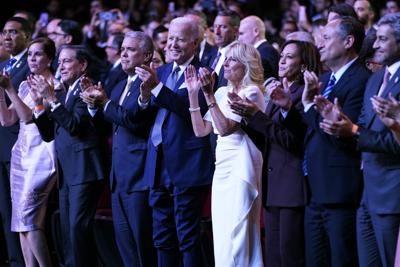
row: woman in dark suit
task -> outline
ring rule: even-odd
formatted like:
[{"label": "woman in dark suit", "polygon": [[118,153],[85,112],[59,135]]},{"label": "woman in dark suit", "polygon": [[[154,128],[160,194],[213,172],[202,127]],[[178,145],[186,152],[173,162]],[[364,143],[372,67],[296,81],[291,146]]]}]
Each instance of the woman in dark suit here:
[{"label": "woman in dark suit", "polygon": [[263,194],[265,234],[265,266],[304,266],[304,230],[303,226],[304,208],[307,199],[305,182],[303,170],[303,141],[307,128],[300,115],[303,111],[301,99],[304,86],[303,71],[308,70],[319,74],[321,67],[318,50],[313,44],[295,40],[289,40],[283,46],[279,62],[279,73],[280,81],[274,80],[267,85],[267,92],[270,98],[265,113],[257,108],[255,104],[246,99],[232,101],[231,108],[238,114],[246,118],[245,128],[251,138],[263,152],[264,159],[263,172]]}]

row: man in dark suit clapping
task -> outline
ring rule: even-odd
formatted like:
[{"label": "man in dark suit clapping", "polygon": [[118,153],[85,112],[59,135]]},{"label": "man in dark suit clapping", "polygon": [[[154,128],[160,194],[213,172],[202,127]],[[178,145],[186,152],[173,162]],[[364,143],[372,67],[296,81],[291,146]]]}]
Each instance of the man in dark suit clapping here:
[{"label": "man in dark suit clapping", "polygon": [[[192,129],[188,95],[183,74],[189,64],[194,65],[197,69],[201,66],[195,57],[198,39],[198,26],[189,19],[180,17],[172,20],[169,29],[167,46],[173,62],[162,66],[157,69],[157,74],[147,66],[135,69],[143,82],[139,99],[143,108],[150,111],[154,109],[157,113],[150,135],[145,171],[145,177],[151,182],[150,203],[153,209],[153,241],[157,250],[159,266],[179,266],[178,248],[182,255],[183,265],[189,267],[204,266],[200,248],[200,218],[205,190],[211,183],[213,172],[213,160],[209,137],[196,138]],[[207,107],[203,94],[199,94],[201,113],[205,114]]]},{"label": "man in dark suit clapping", "polygon": [[59,184],[59,202],[64,254],[65,266],[83,267],[90,266],[96,266],[97,262],[95,246],[92,227],[99,194],[100,181],[104,178],[104,162],[100,150],[100,135],[86,105],[81,99],[79,95],[81,91],[80,79],[88,68],[89,56],[86,49],[82,46],[67,45],[62,47],[59,56],[59,65],[62,82],[67,91],[58,90],[56,93],[49,84],[41,83],[34,89],[49,103],[51,109],[47,111],[42,110],[34,113],[34,120],[38,127],[44,141],[55,140],[55,145],[58,162]]},{"label": "man in dark suit clapping", "polygon": [[304,109],[304,118],[308,128],[305,140],[304,170],[306,175],[310,191],[310,200],[305,210],[305,224],[306,258],[307,266],[357,266],[356,237],[355,227],[356,213],[362,189],[362,177],[360,169],[360,156],[356,151],[354,141],[350,138],[337,138],[326,134],[318,127],[322,117],[314,108],[313,100],[315,95],[319,93],[332,100],[336,98],[342,104],[344,113],[352,119],[356,119],[360,113],[365,86],[370,74],[358,57],[364,36],[363,25],[352,17],[342,17],[331,22],[324,27],[322,34],[322,39],[318,46],[322,62],[331,70],[321,76],[322,85],[321,93],[317,75],[306,71],[304,75],[306,83],[302,98]]},{"label": "man in dark suit clapping", "polygon": [[121,49],[121,63],[123,71],[127,74],[128,78],[120,82],[113,88],[109,100],[104,89],[94,87],[94,92],[89,89],[83,93],[82,97],[90,106],[98,103],[106,120],[113,123],[112,144],[112,163],[110,177],[110,186],[112,193],[112,213],[117,246],[125,266],[155,266],[156,259],[152,242],[152,213],[148,202],[149,192],[149,184],[144,178],[144,172],[149,132],[155,117],[146,111],[142,112],[138,104],[141,80],[135,72],[135,67],[143,65],[149,66],[153,55],[153,42],[145,33],[132,31],[125,34]]}]

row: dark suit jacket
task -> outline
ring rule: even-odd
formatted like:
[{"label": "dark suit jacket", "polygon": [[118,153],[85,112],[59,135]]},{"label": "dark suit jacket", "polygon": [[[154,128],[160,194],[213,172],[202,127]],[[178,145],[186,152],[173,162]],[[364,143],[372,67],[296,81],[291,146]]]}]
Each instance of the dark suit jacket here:
[{"label": "dark suit jacket", "polygon": [[[303,142],[307,127],[300,116],[303,112],[303,107],[301,101],[303,86],[294,83],[290,88],[293,105],[285,119],[282,115],[279,107],[269,102],[265,113],[261,112],[256,113],[252,118],[248,119],[244,129],[249,136],[258,147],[262,148],[264,160],[263,169],[263,202],[265,206],[288,207],[304,206],[306,203],[306,190],[305,181],[302,168],[303,160]],[[261,138],[257,135],[261,133]]]},{"label": "dark suit jacket", "polygon": [[80,98],[79,94],[81,90],[79,82],[70,94],[67,102],[65,103],[66,93],[58,94],[59,103],[64,103],[53,111],[44,113],[34,120],[37,125],[43,140],[48,142],[54,139],[59,165],[65,183],[69,185],[76,185],[84,183],[104,179],[104,164],[103,157],[101,153],[101,139],[85,104]]},{"label": "dark suit jacket", "polygon": [[[383,124],[372,108],[371,97],[377,94],[383,80],[384,68],[371,76],[368,82],[364,98],[362,113],[359,118],[360,134],[358,141],[358,147],[362,152],[364,180],[364,198],[370,210],[379,214],[387,214],[400,213],[400,179],[400,146],[395,140],[391,132]],[[386,98],[390,92],[398,100],[400,96],[400,68],[390,79],[382,96]]]},{"label": "dark suit jacket", "polygon": [[261,59],[264,70],[264,80],[265,80],[271,77],[278,77],[278,71],[279,55],[275,48],[274,48],[267,42],[262,42],[257,48],[257,49],[260,54]]},{"label": "dark suit jacket", "polygon": [[[189,105],[188,92],[186,88],[177,89],[184,83],[184,75],[181,75],[173,91],[164,86],[163,87],[157,97],[152,97],[149,110],[165,108],[167,113],[162,129],[162,143],[156,148],[149,137],[148,148],[148,154],[146,162],[145,175],[153,186],[154,183],[157,155],[162,148],[167,170],[173,185],[182,188],[195,186],[208,185],[211,183],[214,169],[214,165],[209,136],[198,138],[195,136],[192,128],[191,117],[189,110]],[[165,84],[169,75],[172,71],[173,63],[169,63],[158,68],[157,73],[161,82]],[[206,114],[207,106],[203,93],[199,91],[199,102],[202,114]],[[191,63],[197,69],[202,66],[195,58]]]},{"label": "dark suit jacket", "polygon": [[[10,161],[11,155],[11,150],[17,139],[19,128],[19,124],[18,122],[13,125],[8,127],[4,127],[0,125],[0,137],[1,141],[0,150],[0,161]],[[21,82],[25,80],[29,73],[29,68],[27,62],[27,54],[26,52],[16,64],[9,75],[14,88],[18,90]],[[8,61],[8,59],[0,63],[0,70],[2,71],[6,65]],[[9,106],[11,103],[6,95],[6,101]]]},{"label": "dark suit jacket", "polygon": [[211,67],[211,66],[213,62],[212,60],[214,59],[218,52],[218,49],[215,47],[206,42],[202,56],[200,60],[200,63],[205,66]]},{"label": "dark suit jacket", "polygon": [[[307,164],[308,178],[308,184],[310,188],[311,198],[317,203],[321,204],[344,203],[349,203],[358,204],[360,195],[362,190],[362,178],[360,168],[360,156],[356,149],[356,145],[353,138],[339,138],[326,134],[320,129],[319,124],[322,118],[312,106],[304,115],[305,120],[309,128],[305,140],[305,156]],[[366,83],[370,75],[370,73],[358,59],[349,67],[338,82],[337,82],[328,98],[333,102],[334,98],[338,98],[340,104],[344,112],[352,121],[356,121],[360,113]],[[329,81],[331,73],[327,73],[321,77],[324,89]]]},{"label": "dark suit jacket", "polygon": [[147,145],[150,128],[153,121],[151,118],[146,118],[149,114],[141,110],[138,104],[138,99],[140,92],[139,88],[141,81],[138,77],[131,86],[121,106],[118,104],[121,96],[125,88],[127,80],[120,81],[112,92],[111,99],[103,113],[105,119],[113,123],[113,127],[112,160],[112,164],[110,176],[110,187],[112,191],[127,192],[140,191],[149,189],[149,185],[145,181],[143,177],[144,173],[145,162],[147,151]]},{"label": "dark suit jacket", "polygon": [[109,98],[112,94],[112,89],[121,81],[127,79],[127,74],[122,70],[122,66],[120,63],[117,67],[113,68],[111,67],[108,71],[104,81],[104,88],[106,92],[107,96],[109,96]]}]

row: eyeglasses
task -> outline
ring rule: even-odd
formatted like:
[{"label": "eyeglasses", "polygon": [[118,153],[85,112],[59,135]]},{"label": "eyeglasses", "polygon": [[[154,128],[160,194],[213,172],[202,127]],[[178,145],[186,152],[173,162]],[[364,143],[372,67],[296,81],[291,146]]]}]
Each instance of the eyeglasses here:
[{"label": "eyeglasses", "polygon": [[0,32],[2,34],[0,35],[6,36],[8,33],[9,35],[14,37],[15,36],[19,33],[19,31],[15,29],[12,29],[8,30],[4,30]]},{"label": "eyeglasses", "polygon": [[65,36],[68,34],[55,32],[49,32],[51,33],[47,33],[47,35],[48,37],[53,36]]}]

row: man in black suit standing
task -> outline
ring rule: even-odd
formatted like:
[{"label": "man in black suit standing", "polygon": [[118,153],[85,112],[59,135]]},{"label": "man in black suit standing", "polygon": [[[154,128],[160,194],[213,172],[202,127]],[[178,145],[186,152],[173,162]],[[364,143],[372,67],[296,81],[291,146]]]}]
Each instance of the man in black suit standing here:
[{"label": "man in black suit standing", "polygon": [[319,93],[320,85],[316,75],[307,71],[304,73],[306,82],[302,98],[305,111],[304,116],[308,129],[305,139],[304,169],[310,191],[310,199],[305,211],[305,224],[306,258],[307,266],[357,266],[356,235],[355,229],[356,213],[362,189],[362,178],[360,168],[360,156],[356,151],[354,141],[350,138],[337,138],[326,134],[318,127],[322,117],[314,108],[313,100],[315,95],[320,93],[331,100],[336,98],[343,107],[344,114],[355,120],[360,112],[365,86],[370,74],[358,59],[358,54],[364,38],[363,25],[352,17],[342,17],[327,24],[323,30],[321,41],[318,45],[322,62],[331,70],[321,76],[322,88]]},{"label": "man in black suit standing", "polygon": [[[398,101],[400,94],[400,12],[383,16],[378,22],[377,37],[373,46],[376,51],[374,57],[375,61],[385,66],[372,75],[368,82],[365,93],[362,112],[356,124],[351,122],[356,120],[341,113],[333,116],[341,120],[334,120],[328,117],[320,126],[326,132],[335,136],[353,137],[357,142],[357,147],[362,153],[364,181],[364,191],[360,207],[357,213],[357,229],[358,251],[360,266],[395,266],[395,260],[396,246],[400,222],[400,184],[399,180],[400,174],[400,147],[388,127],[395,122],[385,113],[383,104],[390,95]],[[338,106],[331,109],[335,112],[340,111]],[[328,103],[332,108],[333,104]]]},{"label": "man in black suit standing", "polygon": [[50,111],[40,111],[34,113],[34,120],[38,127],[44,141],[55,140],[55,145],[58,162],[59,183],[59,202],[64,254],[65,266],[83,267],[90,266],[96,266],[97,261],[92,229],[101,181],[104,177],[104,162],[100,151],[101,139],[98,131],[86,105],[81,99],[79,95],[81,91],[80,79],[88,68],[89,56],[86,49],[82,46],[62,46],[59,56],[59,65],[62,81],[67,91],[58,90],[56,94],[51,85],[44,83],[35,89],[51,106]]},{"label": "man in black suit standing", "polygon": [[[11,232],[11,202],[10,195],[9,170],[11,154],[11,150],[17,138],[19,128],[18,123],[8,127],[4,127],[0,125],[0,137],[1,141],[0,150],[0,212],[7,245],[8,254],[8,258],[10,266],[24,266],[24,262],[20,246],[18,234]],[[14,88],[19,88],[20,83],[25,80],[29,72],[29,68],[27,62],[27,46],[30,40],[32,31],[28,23],[25,19],[17,17],[12,17],[6,22],[2,32],[4,48],[10,54],[10,58],[0,63],[0,71],[7,70]],[[6,98],[7,104],[11,104]]]},{"label": "man in black suit standing", "polygon": [[152,40],[145,33],[132,31],[125,34],[121,49],[121,62],[123,70],[129,77],[117,84],[112,90],[110,100],[102,89],[92,92],[88,89],[82,96],[85,102],[94,104],[99,103],[105,119],[113,124],[112,145],[112,163],[110,177],[110,186],[112,194],[112,214],[116,241],[124,266],[153,266],[157,263],[152,241],[152,215],[148,200],[149,196],[149,185],[144,178],[144,172],[149,132],[155,117],[145,112],[141,112],[138,102],[141,80],[135,72],[135,68],[143,64],[149,66],[152,59],[154,49]]},{"label": "man in black suit standing", "polygon": [[279,57],[278,53],[268,42],[265,37],[265,24],[259,17],[255,16],[248,16],[241,20],[239,28],[239,32],[238,41],[252,45],[257,49],[260,54],[264,71],[264,78],[265,80],[271,77],[277,77],[278,73],[278,65]]}]

